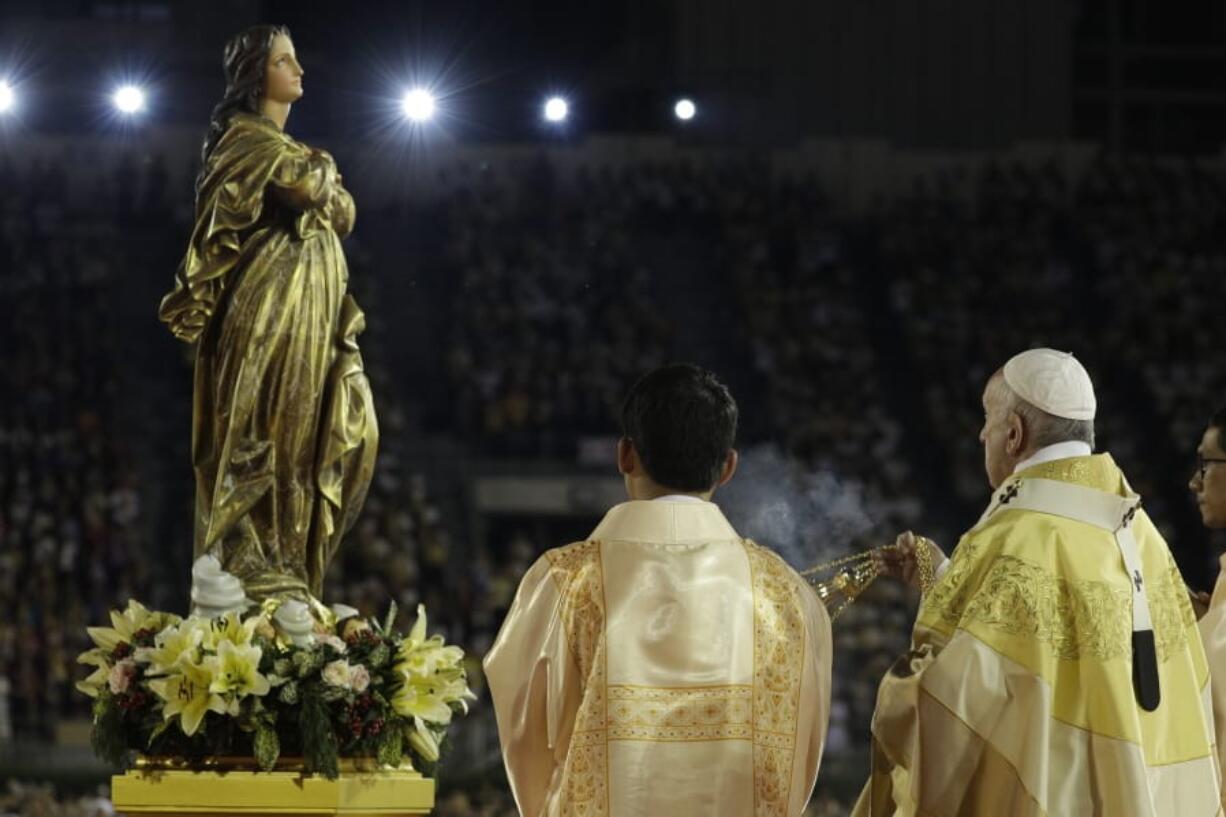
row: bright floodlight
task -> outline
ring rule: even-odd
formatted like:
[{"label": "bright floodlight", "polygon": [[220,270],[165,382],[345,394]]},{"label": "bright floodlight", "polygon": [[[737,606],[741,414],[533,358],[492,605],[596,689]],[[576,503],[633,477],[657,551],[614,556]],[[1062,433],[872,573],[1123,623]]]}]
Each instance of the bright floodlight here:
[{"label": "bright floodlight", "polygon": [[555,96],[546,101],[543,112],[546,120],[555,123],[559,123],[565,120],[568,116],[569,108],[567,101],[560,97]]},{"label": "bright floodlight", "polygon": [[142,110],[145,105],[145,96],[143,91],[138,87],[131,85],[124,85],[113,94],[113,103],[118,110],[125,114],[133,114]]},{"label": "bright floodlight", "polygon": [[402,106],[405,116],[414,122],[423,122],[432,118],[435,111],[435,100],[430,92],[421,88],[415,88],[406,92],[402,101]]},{"label": "bright floodlight", "polygon": [[674,109],[674,113],[678,120],[687,121],[693,119],[696,114],[696,107],[694,102],[687,98],[682,98],[675,103]]},{"label": "bright floodlight", "polygon": [[15,95],[10,85],[5,80],[0,80],[0,113],[6,112],[14,106],[15,102]]}]

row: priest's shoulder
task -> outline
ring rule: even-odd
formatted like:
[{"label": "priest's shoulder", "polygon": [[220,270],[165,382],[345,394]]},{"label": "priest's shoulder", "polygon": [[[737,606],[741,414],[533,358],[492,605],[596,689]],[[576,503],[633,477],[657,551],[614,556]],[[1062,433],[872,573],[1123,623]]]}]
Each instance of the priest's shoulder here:
[{"label": "priest's shoulder", "polygon": [[811,591],[809,583],[775,550],[771,547],[747,538],[743,540],[750,561],[751,569],[756,573],[766,573],[765,579],[771,577],[784,579],[795,589],[802,590],[804,595],[816,597]]},{"label": "priest's shoulder", "polygon": [[746,538],[742,540],[747,551],[753,559],[763,561],[773,569],[781,569],[795,574],[794,569],[784,560],[776,550],[768,545],[760,543],[750,538]]},{"label": "priest's shoulder", "polygon": [[580,576],[590,574],[599,575],[601,563],[600,542],[595,540],[584,540],[548,550],[543,553],[529,571],[529,574],[547,574],[562,586],[566,586]]},{"label": "priest's shoulder", "polygon": [[777,552],[771,548],[747,538],[742,540],[746,551],[755,596],[762,595],[777,602],[785,602],[790,609],[798,613],[806,623],[805,628],[811,638],[829,641],[831,622],[829,613],[808,581]]}]

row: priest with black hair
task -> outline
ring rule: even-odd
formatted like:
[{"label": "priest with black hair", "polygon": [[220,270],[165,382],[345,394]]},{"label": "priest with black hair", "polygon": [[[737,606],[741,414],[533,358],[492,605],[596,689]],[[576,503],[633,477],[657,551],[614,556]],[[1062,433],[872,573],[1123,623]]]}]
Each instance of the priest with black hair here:
[{"label": "priest with black hair", "polygon": [[624,403],[617,461],[630,500],[611,508],[586,540],[546,552],[527,572],[485,665],[508,776],[520,813],[528,817],[575,815],[623,817],[744,817],[748,815],[800,817],[813,789],[824,744],[830,700],[831,633],[829,616],[809,585],[770,549],[740,537],[711,498],[735,473],[738,408],[728,389],[711,373],[691,365],[671,365],[646,374],[631,389]]}]

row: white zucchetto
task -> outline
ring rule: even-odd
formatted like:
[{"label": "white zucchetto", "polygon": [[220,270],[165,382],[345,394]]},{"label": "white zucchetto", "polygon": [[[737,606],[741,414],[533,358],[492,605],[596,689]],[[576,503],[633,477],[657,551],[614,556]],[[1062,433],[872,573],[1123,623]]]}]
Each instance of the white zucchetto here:
[{"label": "white zucchetto", "polygon": [[1023,400],[1041,410],[1057,417],[1076,420],[1093,420],[1096,413],[1096,400],[1092,382],[1086,370],[1072,354],[1047,348],[1036,348],[1020,353],[1009,360],[1003,368],[1003,376],[1009,387]]}]

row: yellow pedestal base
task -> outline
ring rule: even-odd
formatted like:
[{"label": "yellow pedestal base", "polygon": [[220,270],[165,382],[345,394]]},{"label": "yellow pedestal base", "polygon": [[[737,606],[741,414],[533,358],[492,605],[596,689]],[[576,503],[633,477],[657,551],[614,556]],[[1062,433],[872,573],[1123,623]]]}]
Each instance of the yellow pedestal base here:
[{"label": "yellow pedestal base", "polygon": [[112,798],[117,813],[133,815],[175,815],[269,817],[273,815],[369,815],[373,817],[393,817],[429,814],[434,804],[434,782],[409,769],[368,770],[347,763],[335,781],[316,776],[303,777],[299,772],[287,770],[260,772],[244,770],[214,771],[192,771],[181,769],[138,768],[112,778]]}]

